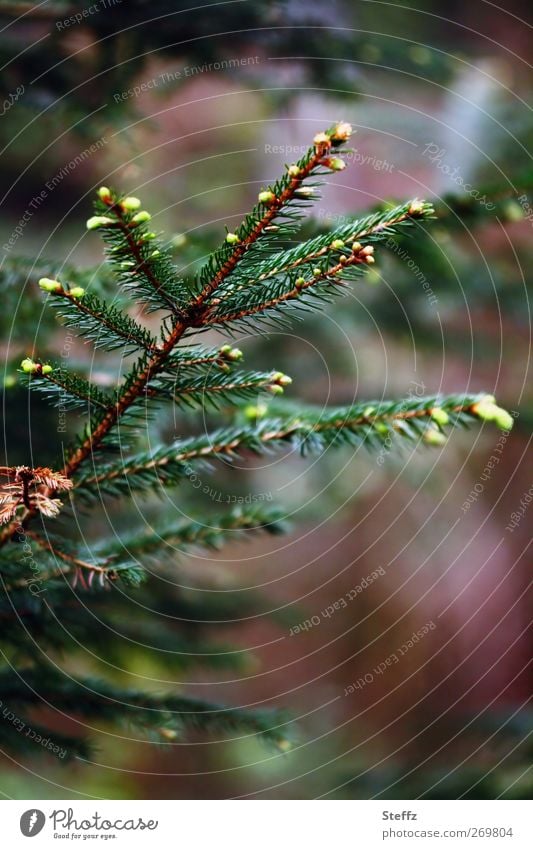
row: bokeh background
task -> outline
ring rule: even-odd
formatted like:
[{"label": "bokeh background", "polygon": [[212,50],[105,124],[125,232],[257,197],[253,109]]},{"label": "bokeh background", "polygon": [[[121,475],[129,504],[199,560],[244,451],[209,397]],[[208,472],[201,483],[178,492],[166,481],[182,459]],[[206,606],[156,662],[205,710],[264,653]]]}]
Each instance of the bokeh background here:
[{"label": "bokeh background", "polygon": [[[252,204],[258,192],[299,156],[316,132],[343,118],[356,129],[350,167],[329,182],[306,230],[312,233],[393,200],[421,197],[436,202],[437,220],[393,250],[380,250],[375,269],[344,298],[289,330],[238,339],[249,364],[286,371],[294,378],[291,395],[318,404],[426,393],[487,390],[515,415],[510,435],[489,426],[453,434],[442,449],[396,452],[338,452],[308,460],[292,454],[218,467],[206,493],[188,484],[160,499],[107,507],[117,533],[143,516],[208,514],[255,493],[282,507],[292,525],[288,535],[232,545],[219,554],[196,552],[175,562],[175,587],[160,590],[197,607],[191,634],[237,648],[210,668],[132,645],[115,659],[115,680],[157,692],[172,687],[228,704],[285,707],[297,721],[295,747],[288,753],[266,750],[256,739],[191,739],[166,746],[103,725],[89,728],[95,743],[93,760],[66,765],[40,753],[20,763],[0,756],[0,793],[15,798],[528,798],[532,788],[530,634],[531,420],[529,281],[533,219],[528,2],[416,2],[267,3],[242,0],[213,5],[116,0],[72,22],[83,3],[0,3],[0,57],[3,69],[0,172],[2,183],[0,290],[2,294],[3,450],[8,464],[50,460],[59,447],[54,411],[31,401],[17,382],[17,364],[27,354],[56,355],[68,345],[70,359],[107,379],[103,363],[83,344],[69,342],[34,284],[43,273],[96,267],[103,261],[100,241],[84,230],[95,186],[106,184],[142,197],[154,216],[155,228],[170,234],[178,264],[191,272]],[[163,438],[203,424],[199,412],[195,417],[157,419]],[[64,664],[94,674],[101,660],[79,649]],[[96,514],[89,527],[96,540],[102,529]],[[399,651],[417,631],[425,631],[401,655]],[[314,626],[295,634],[296,626],[309,618]]]}]

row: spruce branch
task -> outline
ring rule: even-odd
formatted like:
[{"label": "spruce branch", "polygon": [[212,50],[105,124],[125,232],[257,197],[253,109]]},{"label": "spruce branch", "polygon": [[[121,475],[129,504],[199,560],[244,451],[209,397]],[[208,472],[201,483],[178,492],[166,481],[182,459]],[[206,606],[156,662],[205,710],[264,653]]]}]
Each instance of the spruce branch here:
[{"label": "spruce branch", "polygon": [[[84,337],[93,343],[95,347],[109,351],[122,348],[125,353],[141,349],[151,353],[157,349],[157,342],[149,331],[129,316],[120,308],[109,305],[80,287],[65,289],[59,281],[41,278],[39,285],[51,294],[51,302],[64,322],[65,326],[75,328],[78,335]],[[46,289],[45,286],[56,284],[58,288]]]},{"label": "spruce branch", "polygon": [[274,395],[283,393],[283,388],[292,382],[290,377],[280,372],[244,372],[240,371],[229,374],[201,376],[193,378],[176,375],[171,377],[163,376],[149,385],[148,392],[152,395],[171,399],[179,406],[195,407],[201,406],[219,409],[222,403],[235,404],[242,400],[255,397],[260,391]]},{"label": "spruce branch", "polygon": [[123,725],[133,724],[137,730],[154,733],[157,739],[169,741],[180,738],[185,731],[200,731],[210,734],[257,736],[267,744],[273,745],[285,752],[290,746],[289,720],[284,712],[273,710],[250,710],[239,707],[227,707],[197,699],[171,694],[157,696],[131,690],[125,690],[95,679],[76,679],[71,676],[62,675],[50,665],[43,680],[42,670],[25,669],[18,673],[8,670],[0,673],[0,690],[11,705],[25,709],[46,702],[57,710],[83,717],[99,716],[104,722],[117,722]]},{"label": "spruce branch", "polygon": [[[159,248],[151,251],[152,233],[147,232],[146,223],[152,217],[144,210],[138,211],[141,202],[136,198],[120,199],[105,186],[99,190],[96,211],[101,213],[89,219],[86,226],[91,230],[101,229],[109,248],[110,261],[119,273],[126,262],[133,280],[126,280],[126,286],[148,301],[153,309],[172,307],[173,320],[164,340],[157,350],[135,370],[133,379],[127,380],[124,388],[114,404],[72,453],[62,471],[67,478],[74,475],[82,463],[98,448],[115,425],[136,401],[144,395],[151,380],[163,370],[167,360],[186,331],[203,323],[208,300],[218,286],[230,273],[248,248],[256,242],[273,220],[304,191],[303,181],[322,166],[326,171],[339,169],[327,155],[330,150],[343,144],[350,137],[351,127],[347,124],[337,124],[329,131],[315,137],[314,145],[300,162],[289,168],[288,174],[279,181],[267,199],[263,197],[259,205],[263,213],[258,221],[254,219],[259,207],[245,221],[237,238],[239,245],[221,255],[220,249],[206,265],[200,293],[185,310],[174,302],[184,298],[184,289],[180,281],[173,282],[174,270],[168,251],[164,254]],[[25,526],[32,517],[29,510],[22,519]],[[53,284],[48,291],[53,292],[57,287]],[[286,211],[286,216],[294,215]]]},{"label": "spruce branch", "polygon": [[181,304],[189,292],[178,277],[169,248],[165,247],[147,225],[152,216],[145,210],[140,210],[141,201],[134,197],[119,198],[106,187],[100,187],[95,209],[98,214],[88,219],[86,227],[90,230],[100,230],[107,247],[108,259],[126,293],[143,299],[151,310],[164,310],[173,315],[180,314]]},{"label": "spruce branch", "polygon": [[[329,170],[340,170],[345,164],[343,160],[333,159],[327,155],[333,148],[337,148],[350,138],[352,129],[349,124],[339,123],[326,132],[315,136],[313,147],[296,163],[288,168],[287,174],[277,181],[272,188],[260,192],[256,206],[234,233],[228,234],[224,243],[214,253],[200,273],[197,283],[199,291],[195,305],[196,310],[201,312],[203,305],[232,273],[241,261],[250,262],[253,248],[262,236],[262,248],[273,238],[277,240],[291,231],[302,216],[296,211],[307,204],[302,199],[317,198],[313,187],[305,188],[305,182],[318,172],[325,173]],[[279,225],[280,218],[285,226]]]},{"label": "spruce branch", "polygon": [[123,461],[101,466],[98,472],[78,479],[75,490],[89,498],[97,486],[99,493],[115,496],[138,489],[150,489],[176,485],[190,474],[191,463],[203,464],[218,457],[230,460],[246,452],[258,455],[287,446],[296,447],[303,454],[320,452],[332,445],[364,446],[377,451],[388,438],[395,437],[410,441],[422,441],[430,445],[443,444],[445,427],[466,426],[476,420],[493,421],[505,430],[513,426],[512,416],[496,405],[493,397],[479,394],[410,398],[398,401],[375,401],[324,410],[320,408],[290,407],[285,411],[279,406],[273,410],[274,417],[241,426],[226,428],[214,433],[188,439],[149,453],[143,452]]},{"label": "spruce branch", "polygon": [[410,227],[414,222],[434,218],[434,210],[431,204],[414,199],[386,210],[377,212],[360,219],[355,219],[335,229],[330,229],[325,233],[300,243],[294,247],[272,253],[257,260],[252,269],[247,269],[248,274],[243,274],[237,288],[235,274],[227,284],[219,289],[216,297],[223,299],[228,295],[235,296],[236,289],[245,290],[247,294],[251,286],[263,286],[273,278],[277,278],[287,274],[296,269],[303,271],[306,265],[315,265],[330,254],[335,257],[349,257],[356,243],[364,241],[365,246],[379,244],[401,229]]},{"label": "spruce branch", "polygon": [[206,520],[182,521],[178,523],[151,529],[148,533],[137,534],[126,536],[109,548],[105,546],[106,552],[117,556],[125,552],[129,556],[136,556],[158,550],[163,544],[175,548],[181,552],[212,549],[219,550],[227,541],[248,539],[248,533],[243,535],[242,532],[265,532],[275,535],[283,532],[285,528],[282,512],[277,508],[258,506],[236,508],[228,513],[213,517]]},{"label": "spruce branch", "polygon": [[[205,319],[205,326],[221,324],[228,325],[243,321],[247,317],[261,313],[274,314],[285,304],[296,302],[295,306],[301,309],[305,306],[319,308],[322,301],[320,295],[324,293],[337,294],[345,284],[345,280],[354,276],[349,272],[374,263],[373,246],[362,246],[359,242],[355,242],[350,254],[343,252],[332,259],[334,264],[329,264],[330,254],[320,265],[316,265],[311,276],[306,279],[293,272],[281,279],[276,278],[271,285],[247,290],[244,298],[239,293],[222,301]],[[316,301],[303,296],[307,294],[314,295]]]},{"label": "spruce branch", "polygon": [[72,410],[82,407],[94,412],[95,410],[107,412],[114,402],[112,396],[105,394],[93,383],[67,369],[37,363],[27,359],[22,363],[22,372],[27,375],[27,385],[44,395],[54,406],[63,408],[65,410]]}]

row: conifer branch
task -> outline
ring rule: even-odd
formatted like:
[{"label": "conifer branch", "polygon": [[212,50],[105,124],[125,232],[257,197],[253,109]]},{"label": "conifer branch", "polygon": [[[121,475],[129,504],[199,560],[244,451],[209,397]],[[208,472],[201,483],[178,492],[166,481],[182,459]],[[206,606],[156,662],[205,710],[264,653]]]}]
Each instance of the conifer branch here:
[{"label": "conifer branch", "polygon": [[210,314],[206,315],[205,325],[232,324],[252,315],[276,310],[287,302],[297,301],[301,304],[311,305],[310,301],[302,299],[302,294],[313,288],[320,289],[325,285],[327,290],[332,287],[338,290],[345,285],[344,281],[348,276],[348,270],[374,263],[372,246],[363,246],[356,241],[351,254],[342,253],[340,259],[332,265],[323,267],[317,266],[314,270],[312,276],[307,279],[300,277],[291,277],[270,289],[246,291],[245,306],[232,312],[231,308],[235,303],[235,299],[227,299]]},{"label": "conifer branch", "polygon": [[75,409],[80,407],[95,408],[101,411],[107,412],[113,404],[113,398],[105,394],[94,384],[68,370],[25,360],[23,364],[23,371],[26,372],[29,386],[43,394],[56,406],[60,406],[64,409]]},{"label": "conifer branch", "polygon": [[217,297],[223,299],[228,295],[235,296],[236,291],[246,290],[247,295],[250,287],[262,285],[272,279],[288,274],[296,269],[302,270],[303,266],[316,263],[329,255],[348,258],[351,252],[358,249],[357,243],[364,240],[365,246],[377,244],[384,241],[402,227],[408,227],[417,220],[426,220],[434,217],[434,210],[431,204],[415,199],[385,211],[378,212],[359,220],[355,219],[339,227],[301,243],[292,248],[272,253],[255,265],[255,279],[246,279],[237,287],[234,281],[226,288],[219,289]]},{"label": "conifer branch", "polygon": [[148,352],[155,352],[158,346],[154,337],[143,327],[118,308],[109,305],[79,287],[67,290],[57,281],[42,278],[40,282],[41,286],[57,283],[61,288],[50,289],[52,295],[51,304],[55,307],[66,326],[76,328],[77,333],[92,342],[95,347],[110,351],[120,347],[127,351],[142,349]]},{"label": "conifer branch", "polygon": [[275,535],[283,532],[285,526],[282,514],[278,508],[254,507],[237,508],[225,514],[210,518],[206,521],[184,521],[159,528],[151,529],[148,533],[126,536],[108,550],[114,555],[119,556],[121,552],[136,556],[160,549],[163,544],[177,548],[181,552],[199,549],[203,550],[208,549],[219,550],[227,541],[247,539],[248,535],[236,534],[243,531],[254,531],[265,532]]},{"label": "conifer branch", "polygon": [[160,739],[169,742],[182,736],[184,731],[198,730],[211,734],[258,736],[267,744],[273,745],[284,751],[290,748],[289,720],[284,712],[273,710],[254,710],[227,707],[193,698],[171,694],[158,696],[111,686],[100,680],[90,679],[74,680],[48,666],[45,677],[32,669],[25,669],[18,673],[8,670],[0,674],[0,690],[8,703],[24,709],[46,702],[58,710],[83,717],[99,716],[102,720],[133,724],[140,730],[152,732]]},{"label": "conifer branch", "polygon": [[[350,137],[352,130],[350,125],[342,123],[332,127],[328,132],[315,135],[314,146],[297,163],[289,167],[288,173],[271,188],[261,192],[258,198],[258,203],[234,234],[229,234],[224,245],[215,252],[214,256],[203,269],[199,278],[200,292],[196,299],[195,310],[200,313],[204,304],[231,274],[243,258],[250,254],[250,250],[261,236],[268,235],[270,227],[279,239],[281,230],[274,223],[283,211],[288,218],[287,208],[299,197],[309,198],[315,195],[311,187],[304,195],[304,182],[320,169],[340,170],[346,166],[343,160],[327,157],[333,147],[339,147]],[[298,216],[291,219],[297,220]]]},{"label": "conifer branch", "polygon": [[513,420],[507,412],[496,406],[493,397],[479,394],[467,396],[452,395],[443,397],[409,398],[403,401],[376,401],[325,410],[301,407],[289,408],[284,412],[281,406],[273,410],[274,417],[241,427],[227,428],[218,432],[186,440],[150,453],[141,453],[122,462],[101,466],[99,472],[82,478],[76,483],[76,491],[88,496],[96,486],[100,494],[117,495],[137,489],[149,489],[176,485],[190,474],[190,464],[222,457],[228,461],[246,451],[257,455],[288,445],[298,448],[303,454],[323,451],[331,445],[363,445],[377,451],[389,437],[400,437],[410,441],[420,440],[430,445],[442,445],[445,440],[443,433],[445,427],[466,426],[475,420],[488,420],[507,430],[512,426]]}]

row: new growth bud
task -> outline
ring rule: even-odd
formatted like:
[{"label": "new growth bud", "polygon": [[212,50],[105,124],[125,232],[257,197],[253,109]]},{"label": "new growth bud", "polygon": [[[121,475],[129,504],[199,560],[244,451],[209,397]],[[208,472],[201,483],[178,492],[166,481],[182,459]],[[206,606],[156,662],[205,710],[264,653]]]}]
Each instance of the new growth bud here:
[{"label": "new growth bud", "polygon": [[329,147],[331,143],[330,137],[326,132],[321,132],[316,134],[313,140],[314,145],[318,147],[325,146]]},{"label": "new growth bud", "polygon": [[411,203],[408,211],[410,215],[420,215],[424,210],[424,204],[422,201],[414,199]]},{"label": "new growth bud", "polygon": [[49,374],[53,371],[53,367],[49,365],[43,365],[41,368],[41,374],[45,375]]},{"label": "new growth bud", "polygon": [[123,210],[129,212],[133,212],[139,209],[141,205],[140,199],[136,197],[127,197],[123,199],[120,205]]},{"label": "new growth bud", "polygon": [[240,239],[238,235],[234,233],[227,233],[226,238],[226,242],[231,245],[235,245],[239,243]]},{"label": "new growth bud", "polygon": [[346,162],[340,158],[336,157],[334,158],[328,158],[323,160],[323,165],[333,171],[343,171],[346,167]]},{"label": "new growth bud", "polygon": [[334,250],[338,250],[342,249],[345,245],[344,241],[340,239],[336,239],[331,243],[330,247]]},{"label": "new growth bud", "polygon": [[150,221],[152,216],[147,210],[142,210],[135,215],[134,215],[130,222],[135,225],[136,225]]},{"label": "new growth bud", "polygon": [[95,230],[104,227],[112,225],[115,223],[112,218],[105,216],[92,216],[87,220],[86,225],[88,230]]},{"label": "new growth bud", "polygon": [[258,199],[259,203],[265,204],[269,204],[276,200],[276,196],[273,192],[269,190],[259,192]]},{"label": "new growth bud", "polygon": [[39,370],[39,365],[29,358],[25,358],[20,365],[21,369],[24,373],[29,374],[34,373]]},{"label": "new growth bud", "polygon": [[290,164],[287,169],[289,176],[294,177],[296,177],[300,175],[300,167],[296,164]]},{"label": "new growth bud", "polygon": [[352,127],[349,123],[345,122],[340,122],[334,129],[330,136],[332,143],[335,145],[341,144],[349,139],[352,133]]},{"label": "new growth bud", "polygon": [[274,382],[280,386],[287,386],[292,384],[292,378],[289,376],[281,372],[275,372],[272,378]]},{"label": "new growth bud", "polygon": [[441,426],[447,425],[449,422],[449,416],[446,411],[439,407],[434,407],[430,412],[431,417],[435,422]]},{"label": "new growth bud", "polygon": [[63,287],[59,281],[53,279],[45,278],[41,278],[38,282],[39,287],[44,291],[51,293],[61,291]]},{"label": "new growth bud", "polygon": [[431,445],[437,447],[444,445],[447,441],[446,436],[434,427],[430,427],[425,430],[423,435],[423,439],[426,444]]},{"label": "new growth bud", "polygon": [[112,200],[112,196],[110,190],[105,186],[103,186],[98,189],[97,194],[101,201],[105,203],[110,203]]},{"label": "new growth bud", "polygon": [[268,408],[266,404],[259,404],[255,405],[249,405],[244,408],[244,415],[246,419],[251,420],[263,417],[267,412]]},{"label": "new growth bud", "polygon": [[83,297],[85,293],[85,289],[81,287],[75,287],[71,289],[70,290],[70,295],[74,298],[79,298]]},{"label": "new growth bud", "polygon": [[494,422],[500,429],[508,431],[513,427],[513,418],[506,410],[498,406],[494,403],[493,396],[487,396],[472,406],[471,410],[473,414],[484,420]]},{"label": "new growth bud", "polygon": [[243,352],[237,348],[233,348],[229,345],[225,345],[220,348],[220,354],[226,359],[232,361],[240,361],[243,357]]}]

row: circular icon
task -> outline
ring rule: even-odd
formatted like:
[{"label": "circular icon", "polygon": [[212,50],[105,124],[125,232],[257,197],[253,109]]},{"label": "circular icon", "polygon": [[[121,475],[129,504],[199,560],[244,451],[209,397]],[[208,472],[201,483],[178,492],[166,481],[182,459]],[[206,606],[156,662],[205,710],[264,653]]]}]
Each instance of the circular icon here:
[{"label": "circular icon", "polygon": [[30,809],[23,813],[20,819],[20,828],[23,835],[27,837],[33,837],[40,833],[45,824],[46,818],[44,813],[37,809]]}]

